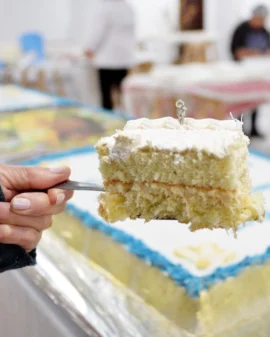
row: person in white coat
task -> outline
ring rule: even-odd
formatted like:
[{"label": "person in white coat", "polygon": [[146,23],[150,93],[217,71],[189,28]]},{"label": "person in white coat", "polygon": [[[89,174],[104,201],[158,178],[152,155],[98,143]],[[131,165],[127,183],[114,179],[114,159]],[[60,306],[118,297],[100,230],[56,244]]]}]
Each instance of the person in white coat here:
[{"label": "person in white coat", "polygon": [[135,16],[132,7],[124,0],[100,0],[99,4],[96,6],[96,10],[92,14],[92,18],[90,22],[92,28],[90,32],[88,47],[86,51],[86,55],[94,60],[95,65],[98,69],[102,101],[102,106],[106,109],[113,110],[112,94],[112,90],[116,89],[120,91],[122,82],[129,70],[134,65],[135,57]]}]

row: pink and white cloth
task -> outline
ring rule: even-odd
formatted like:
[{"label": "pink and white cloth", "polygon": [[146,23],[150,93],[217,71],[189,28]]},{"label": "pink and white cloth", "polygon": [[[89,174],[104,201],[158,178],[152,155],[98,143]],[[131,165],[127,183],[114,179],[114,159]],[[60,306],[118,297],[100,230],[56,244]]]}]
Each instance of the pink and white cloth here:
[{"label": "pink and white cloth", "polygon": [[[186,66],[174,66],[158,67],[148,74],[139,74],[133,75],[127,78],[123,85],[123,89],[125,110],[129,115],[136,117],[153,117],[158,109],[160,116],[172,115],[175,116],[175,101],[180,98],[184,99],[189,109],[189,115],[194,116],[201,115],[200,108],[197,101],[215,101],[223,110],[223,115],[228,115],[231,113],[236,116],[240,114],[250,112],[250,110],[262,104],[270,101],[270,63],[262,67],[246,64],[240,64],[229,62],[230,63],[198,64]],[[219,118],[210,109],[203,112],[205,117]]]}]

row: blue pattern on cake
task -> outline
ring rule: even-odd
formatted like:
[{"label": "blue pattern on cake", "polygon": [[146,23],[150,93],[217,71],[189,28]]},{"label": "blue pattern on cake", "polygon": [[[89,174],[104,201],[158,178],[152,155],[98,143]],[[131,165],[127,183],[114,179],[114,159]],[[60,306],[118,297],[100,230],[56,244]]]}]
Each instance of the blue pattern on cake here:
[{"label": "blue pattern on cake", "polygon": [[78,208],[73,205],[68,205],[68,211],[75,217],[80,219],[83,224],[89,228],[97,230],[110,237],[115,241],[128,248],[131,253],[140,259],[150,262],[152,266],[160,269],[179,285],[185,288],[189,296],[194,297],[199,297],[201,292],[208,289],[215,284],[228,278],[237,276],[245,269],[253,265],[262,265],[270,259],[270,246],[264,254],[250,257],[247,257],[238,263],[229,266],[216,269],[212,274],[201,277],[194,276],[187,270],[179,264],[177,265],[173,264],[160,253],[149,248],[140,240],[136,239],[123,231],[112,227],[106,224],[105,222],[89,213]]}]

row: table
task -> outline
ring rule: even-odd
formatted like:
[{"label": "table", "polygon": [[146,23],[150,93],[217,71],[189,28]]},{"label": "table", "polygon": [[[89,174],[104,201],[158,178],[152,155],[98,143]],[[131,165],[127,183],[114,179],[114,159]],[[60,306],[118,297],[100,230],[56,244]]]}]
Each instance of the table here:
[{"label": "table", "polygon": [[33,55],[22,55],[20,51],[18,43],[0,43],[0,60],[4,65],[0,70],[0,82],[5,84],[10,83],[15,83],[32,88],[49,92],[63,96],[87,102],[88,104],[99,105],[100,101],[99,92],[99,86],[97,76],[97,72],[92,62],[87,60],[84,56],[84,50],[83,46],[77,45],[70,41],[62,40],[50,41],[46,41],[45,47],[46,49],[46,59],[36,64],[33,64]]},{"label": "table", "polygon": [[45,293],[41,288],[35,285],[25,272],[19,271],[2,274],[0,281],[1,292],[0,305],[0,313],[1,335],[8,337],[18,336],[23,337],[46,337],[50,336],[57,337],[84,337],[88,336],[95,337],[98,335],[92,334],[87,334],[72,321],[66,312],[54,303]]},{"label": "table", "polygon": [[[0,324],[4,329],[6,337],[11,337],[19,335],[23,337],[45,337],[49,336],[58,337],[146,337],[150,336],[161,337],[167,336],[174,337],[179,337],[178,330],[174,325],[150,307],[145,304],[141,299],[126,289],[118,282],[96,265],[88,261],[80,254],[71,249],[63,242],[58,239],[50,232],[46,232],[40,245],[38,253],[38,263],[37,267],[27,269],[6,274],[0,281],[0,285],[5,289],[5,294],[0,300]],[[117,305],[117,315],[115,310]]]},{"label": "table", "polygon": [[[10,337],[16,336],[27,337],[45,337],[49,336],[58,337],[146,337],[150,336],[161,337],[179,337],[179,330],[153,309],[144,304],[142,300],[123,287],[97,266],[85,259],[81,251],[75,251],[66,243],[59,240],[51,229],[45,233],[38,251],[38,266],[20,271],[4,274],[0,279],[0,285],[2,292],[0,299],[0,325],[3,336]],[[52,154],[52,148],[57,151],[80,145],[84,142],[88,144],[94,144],[99,137],[120,128],[125,122],[122,117],[114,115],[86,106],[79,107],[47,108],[9,113],[0,115],[0,136],[4,134],[5,127],[7,138],[3,138],[3,144],[13,144],[13,161],[18,161],[17,153],[34,150],[41,145]],[[37,153],[33,152],[30,156],[34,165]],[[14,143],[6,141],[17,137],[19,141]],[[75,119],[78,123],[74,131]]]},{"label": "table", "polygon": [[[38,252],[38,266],[34,268],[28,268],[21,271],[12,272],[3,274],[0,279],[1,294],[0,303],[0,324],[2,334],[6,336],[39,337],[53,336],[58,337],[100,337],[91,323],[93,308],[81,294],[83,285],[73,267],[78,265],[78,259],[74,257],[72,262],[72,254],[67,247],[58,248],[59,240],[44,237]],[[122,128],[125,122],[123,117],[106,113],[100,109],[76,103],[72,105],[72,100],[65,104],[59,104],[67,101],[59,97],[52,97],[42,93],[15,86],[1,86],[0,91],[1,102],[0,107],[0,153],[1,161],[17,163],[23,160],[34,158],[39,154],[50,153],[66,149],[68,151],[75,147],[93,145],[103,135],[111,133],[118,128]],[[96,319],[94,315],[94,324],[98,318],[102,322],[102,316],[96,314]],[[83,291],[87,291],[88,280]],[[53,246],[55,255],[50,254]],[[71,273],[75,279],[71,280]],[[80,270],[82,272],[83,261]],[[89,266],[85,266],[86,272]],[[66,270],[71,266],[71,270]]]},{"label": "table", "polygon": [[218,62],[207,64],[201,64],[157,66],[147,74],[135,74],[128,77],[123,84],[123,91],[125,110],[128,114],[137,117],[151,117],[155,118],[165,116],[175,116],[175,102],[180,98],[184,99],[189,109],[189,115],[198,118],[204,118],[208,117],[220,119],[226,118],[231,114],[238,116],[270,100],[270,64],[269,60],[263,64],[259,62],[250,63]]},{"label": "table", "polygon": [[[157,337],[167,336],[178,337],[178,330],[166,319],[145,304],[142,300],[126,289],[109,275],[63,241],[51,230],[46,232],[38,249],[38,265],[33,268],[27,268],[23,270],[4,274],[0,279],[0,286],[3,291],[0,301],[0,322],[1,330],[5,336],[40,337],[50,336],[61,337],[135,337],[146,337],[150,335]],[[22,106],[0,115],[0,125],[2,141],[2,149],[0,154],[2,161],[4,152],[9,152],[9,163],[17,163],[29,157],[28,164],[35,165],[37,154],[48,153],[48,157],[42,157],[46,165],[46,158],[52,158],[55,152],[65,149],[75,151],[74,147],[85,145],[94,145],[101,136],[113,133],[115,129],[121,129],[125,123],[125,119],[121,116],[83,105],[74,107],[49,107],[37,109],[22,110],[28,102],[29,95],[25,95]],[[117,309],[117,315],[115,309],[117,302]]]}]

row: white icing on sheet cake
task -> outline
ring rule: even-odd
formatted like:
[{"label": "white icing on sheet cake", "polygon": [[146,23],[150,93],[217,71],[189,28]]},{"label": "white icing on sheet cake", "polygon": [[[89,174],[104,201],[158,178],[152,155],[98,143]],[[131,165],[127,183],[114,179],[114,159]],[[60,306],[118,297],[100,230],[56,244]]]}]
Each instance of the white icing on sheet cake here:
[{"label": "white icing on sheet cake", "polygon": [[51,96],[40,92],[25,88],[14,85],[2,85],[0,88],[0,99],[1,105],[0,110],[4,112],[7,111],[20,110],[27,109],[40,108],[50,106],[54,106],[57,102],[57,98]]},{"label": "white icing on sheet cake", "polygon": [[[263,223],[249,223],[244,227],[238,230],[236,239],[233,233],[220,229],[212,231],[208,230],[200,230],[194,233],[189,231],[187,225],[181,225],[175,221],[154,221],[147,223],[141,220],[119,222],[109,226],[121,230],[135,238],[143,241],[147,247],[156,252],[158,252],[173,264],[177,265],[181,264],[184,268],[194,275],[199,277],[212,274],[217,268],[235,264],[243,260],[245,257],[263,254],[270,245],[270,171],[270,160],[253,155],[249,156],[249,164],[252,178],[254,182],[254,189],[263,190],[266,201],[266,210],[267,214],[266,219]],[[96,153],[89,153],[71,156],[49,162],[49,165],[56,165],[64,163],[72,168],[72,174],[71,179],[76,180],[102,184],[102,179],[98,169],[99,163]],[[97,218],[101,220],[98,214],[98,197],[99,193],[91,192],[76,192],[74,197],[69,203],[80,209],[89,212]],[[205,247],[207,244],[211,248],[207,251]]]}]

